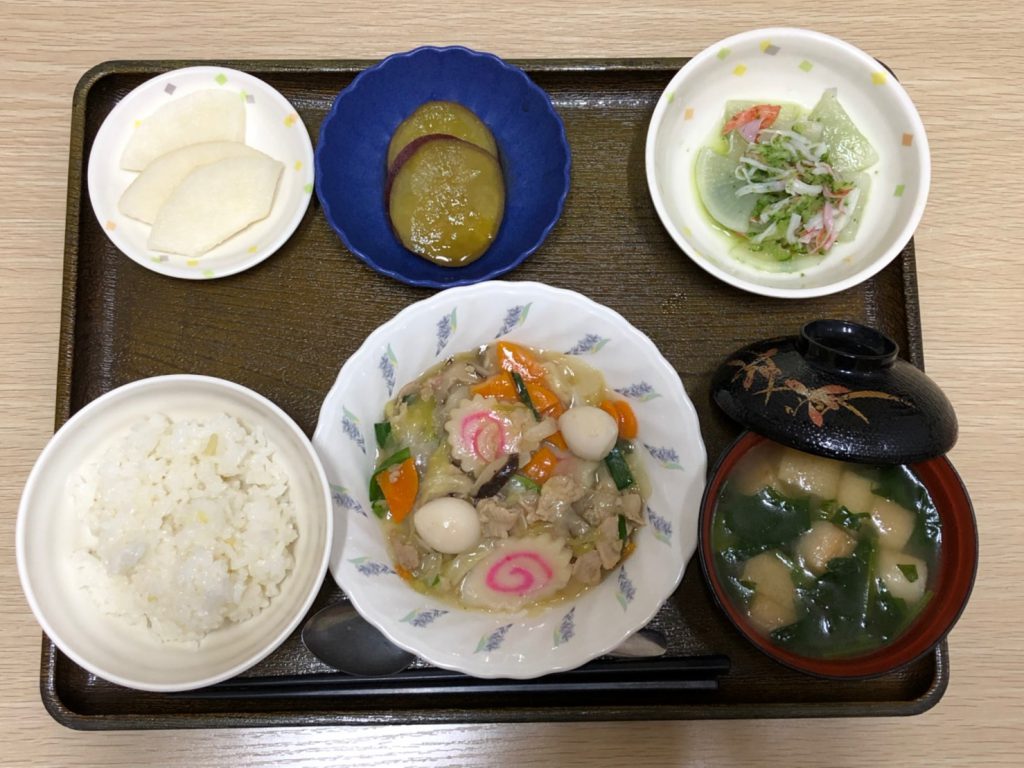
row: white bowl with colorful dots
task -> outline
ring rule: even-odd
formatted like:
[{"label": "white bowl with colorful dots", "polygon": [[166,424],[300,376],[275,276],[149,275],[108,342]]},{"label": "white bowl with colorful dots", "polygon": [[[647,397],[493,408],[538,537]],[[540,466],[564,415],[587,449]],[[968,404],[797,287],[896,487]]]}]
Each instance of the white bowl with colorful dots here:
[{"label": "white bowl with colorful dots", "polygon": [[[253,75],[225,67],[199,66],[169,71],[149,79],[120,100],[101,125],[90,152],[87,176],[91,205],[99,223],[113,244],[123,253],[143,267],[171,277],[200,280],[224,277],[253,267],[274,254],[295,231],[309,207],[314,187],[314,156],[310,136],[295,108],[281,93]],[[122,213],[118,202],[140,173],[121,168],[122,157],[134,131],[163,106],[203,90],[229,92],[244,106],[244,143],[283,164],[269,213],[201,255],[189,256],[155,250],[149,247],[151,225]]]},{"label": "white bowl with colorful dots", "polygon": [[[696,546],[699,508],[706,472],[706,456],[697,415],[677,373],[649,338],[615,312],[575,292],[535,283],[492,281],[443,291],[408,307],[376,330],[345,363],[322,406],[313,442],[327,474],[334,502],[335,532],[329,570],[359,612],[395,643],[437,666],[484,678],[529,678],[574,668],[604,654],[649,622],[677,587]],[[636,531],[635,550],[599,583],[574,599],[512,613],[473,611],[417,591],[399,576],[386,546],[383,527],[371,510],[368,487],[375,465],[374,423],[383,419],[384,406],[403,386],[448,357],[500,339],[575,355],[603,374],[606,384],[632,405],[639,426],[636,453],[650,482],[644,524]]]},{"label": "white bowl with colorful dots", "polygon": [[[685,64],[667,86],[653,112],[646,143],[646,170],[649,190],[660,219],[679,247],[702,269],[733,286],[756,294],[784,298],[806,298],[840,292],[869,278],[887,266],[907,245],[923,215],[930,183],[930,153],[922,121],[907,92],[887,69],[868,54],[837,38],[808,30],[774,27],[741,33],[710,46]],[[827,91],[833,93],[849,117],[877,153],[878,161],[863,171],[868,183],[855,235],[846,242],[838,241],[812,258],[767,261],[743,258],[748,241],[712,219],[697,188],[698,154],[721,139],[727,101],[747,101],[755,104],[794,105],[810,111]],[[798,234],[787,233],[793,243]]]}]

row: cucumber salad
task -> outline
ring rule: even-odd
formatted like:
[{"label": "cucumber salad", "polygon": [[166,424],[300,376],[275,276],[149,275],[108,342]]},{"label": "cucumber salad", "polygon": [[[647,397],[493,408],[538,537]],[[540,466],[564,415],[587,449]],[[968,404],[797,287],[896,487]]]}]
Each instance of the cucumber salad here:
[{"label": "cucumber salad", "polygon": [[818,262],[839,242],[852,240],[858,229],[871,182],[865,170],[878,163],[878,154],[846,113],[833,90],[827,90],[809,114],[797,105],[728,101],[721,129],[711,146],[701,147],[696,159],[695,178],[699,197],[714,222],[739,240],[732,254],[761,268],[776,271],[797,271]]}]

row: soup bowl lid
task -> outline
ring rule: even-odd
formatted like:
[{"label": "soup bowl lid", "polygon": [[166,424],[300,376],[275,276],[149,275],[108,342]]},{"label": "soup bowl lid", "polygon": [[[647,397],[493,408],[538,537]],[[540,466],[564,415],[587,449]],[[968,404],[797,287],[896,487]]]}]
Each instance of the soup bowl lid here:
[{"label": "soup bowl lid", "polygon": [[923,371],[898,357],[899,345],[881,331],[851,321],[827,319],[806,323],[798,335],[764,340],[745,346],[726,358],[713,375],[711,389],[714,400],[733,420],[775,441],[809,453],[856,462],[889,464],[916,462],[946,454],[956,442],[958,429],[953,406],[938,386]]}]

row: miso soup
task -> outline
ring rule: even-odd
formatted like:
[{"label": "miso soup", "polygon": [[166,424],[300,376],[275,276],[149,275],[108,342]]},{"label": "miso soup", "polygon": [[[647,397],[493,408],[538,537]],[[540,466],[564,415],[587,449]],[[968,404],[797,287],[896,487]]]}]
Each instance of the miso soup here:
[{"label": "miso soup", "polygon": [[754,629],[777,645],[799,655],[817,658],[849,657],[871,652],[902,635],[931,598],[942,541],[938,511],[924,486],[905,465],[875,466],[835,461],[764,441],[743,455],[722,486],[714,512],[712,542],[717,569],[733,603],[743,611]]}]

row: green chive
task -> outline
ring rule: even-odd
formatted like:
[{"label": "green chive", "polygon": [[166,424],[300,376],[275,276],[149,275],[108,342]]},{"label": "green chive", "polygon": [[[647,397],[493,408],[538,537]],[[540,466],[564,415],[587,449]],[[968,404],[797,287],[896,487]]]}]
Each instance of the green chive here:
[{"label": "green chive", "polygon": [[907,580],[912,583],[916,582],[919,577],[918,571],[915,564],[901,564],[896,565]]},{"label": "green chive", "polygon": [[510,371],[518,395],[521,401],[528,406],[530,410],[538,421],[542,420],[533,403],[525,384],[521,376],[518,372]]},{"label": "green chive", "polygon": [[635,484],[635,480],[624,456],[624,450],[621,440],[609,453],[604,460],[615,483],[618,490],[622,490]]}]

